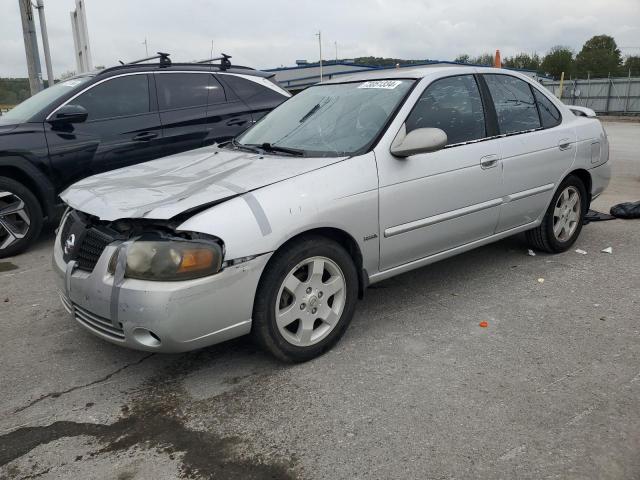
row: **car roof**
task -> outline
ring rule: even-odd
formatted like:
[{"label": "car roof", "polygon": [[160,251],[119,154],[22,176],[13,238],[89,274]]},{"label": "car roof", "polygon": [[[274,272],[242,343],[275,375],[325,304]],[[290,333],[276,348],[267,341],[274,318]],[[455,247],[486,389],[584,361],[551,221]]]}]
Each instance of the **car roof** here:
[{"label": "car roof", "polygon": [[449,65],[445,66],[435,66],[423,65],[422,66],[395,68],[369,70],[346,75],[342,75],[323,82],[323,84],[332,84],[359,81],[379,80],[388,79],[420,79],[433,76],[440,77],[455,74],[496,73],[504,73],[519,77],[523,75],[511,70],[489,67],[465,66],[453,66]]}]

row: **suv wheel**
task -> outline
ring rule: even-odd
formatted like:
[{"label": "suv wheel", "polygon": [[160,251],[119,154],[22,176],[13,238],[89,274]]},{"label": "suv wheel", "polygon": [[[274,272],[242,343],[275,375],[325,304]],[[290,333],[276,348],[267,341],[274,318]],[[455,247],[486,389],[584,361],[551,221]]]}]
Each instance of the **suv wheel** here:
[{"label": "suv wheel", "polygon": [[0,176],[0,258],[11,256],[21,252],[31,245],[38,236],[42,227],[43,220],[41,207],[37,199],[26,187],[12,179]]},{"label": "suv wheel", "polygon": [[294,362],[306,361],[320,355],[332,347],[344,333],[353,316],[358,292],[358,281],[357,270],[351,257],[341,245],[323,237],[312,236],[300,241],[275,254],[264,273],[259,286],[254,304],[252,335],[263,347],[282,360]]},{"label": "suv wheel", "polygon": [[541,224],[536,228],[527,232],[527,239],[531,246],[539,250],[551,253],[558,253],[568,250],[577,239],[581,231],[587,207],[587,194],[584,184],[579,178],[572,175],[566,178],[557,190]]}]

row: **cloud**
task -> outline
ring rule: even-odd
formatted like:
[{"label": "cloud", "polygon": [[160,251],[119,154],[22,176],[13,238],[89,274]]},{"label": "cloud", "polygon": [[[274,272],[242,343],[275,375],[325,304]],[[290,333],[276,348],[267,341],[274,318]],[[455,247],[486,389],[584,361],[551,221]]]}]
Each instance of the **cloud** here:
[{"label": "cloud", "polygon": [[[113,65],[119,60],[136,59],[145,56],[144,38],[148,41],[150,53],[160,50],[170,52],[174,60],[186,61],[208,57],[213,39],[216,54],[223,51],[232,55],[235,62],[260,68],[292,65],[296,59],[318,60],[317,30],[322,30],[324,59],[334,58],[336,40],[340,58],[374,55],[407,58],[452,59],[462,53],[475,55],[500,48],[504,57],[524,51],[543,53],[556,44],[568,45],[578,51],[586,40],[596,34],[607,33],[613,35],[620,46],[637,47],[640,36],[640,2],[636,0],[568,0],[564,2],[553,0],[522,1],[518,0],[436,0],[300,0],[296,1],[222,0],[85,0],[94,65]],[[14,0],[2,0],[0,16],[0,76],[27,76],[18,3]],[[74,8],[74,0],[44,0],[55,74],[75,69],[69,12]],[[640,49],[622,49],[625,54],[640,54]]]}]

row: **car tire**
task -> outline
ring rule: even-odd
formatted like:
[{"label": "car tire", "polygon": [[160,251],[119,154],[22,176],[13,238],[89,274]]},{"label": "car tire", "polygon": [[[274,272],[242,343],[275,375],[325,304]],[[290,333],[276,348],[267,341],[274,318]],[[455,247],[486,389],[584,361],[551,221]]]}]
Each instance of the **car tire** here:
[{"label": "car tire", "polygon": [[527,239],[530,246],[538,250],[553,253],[559,253],[568,250],[576,241],[581,231],[584,217],[588,206],[586,189],[581,179],[570,174],[561,184],[554,195],[541,224],[536,228],[526,232]]},{"label": "car tire", "polygon": [[258,287],[254,304],[252,323],[252,335],[259,345],[281,360],[289,362],[304,362],[325,353],[343,336],[353,316],[358,296],[358,278],[356,266],[348,252],[339,244],[327,238],[313,235],[298,240],[275,253],[264,271]]},{"label": "car tire", "polygon": [[10,178],[0,176],[0,258],[12,256],[22,252],[30,246],[39,236],[43,223],[43,216],[41,207],[38,200],[30,190],[20,183]]}]

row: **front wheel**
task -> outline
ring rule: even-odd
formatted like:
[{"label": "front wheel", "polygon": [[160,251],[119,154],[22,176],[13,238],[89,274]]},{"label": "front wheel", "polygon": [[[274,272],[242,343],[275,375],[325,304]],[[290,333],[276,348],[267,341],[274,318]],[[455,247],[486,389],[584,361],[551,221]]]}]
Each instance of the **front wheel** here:
[{"label": "front wheel", "polygon": [[294,362],[306,361],[320,355],[332,347],[344,333],[354,313],[358,290],[357,270],[349,253],[339,244],[323,237],[309,236],[276,253],[267,267],[260,282],[254,304],[252,334],[259,344],[282,360]]},{"label": "front wheel", "polygon": [[571,175],[564,180],[556,192],[541,224],[534,229],[527,232],[527,239],[531,246],[539,250],[551,253],[558,253],[568,250],[577,239],[581,231],[587,207],[587,194],[584,184],[578,177]]},{"label": "front wheel", "polygon": [[10,178],[0,177],[0,258],[16,255],[29,247],[38,236],[41,230],[43,222],[42,210],[38,201],[31,191],[20,183]]}]

